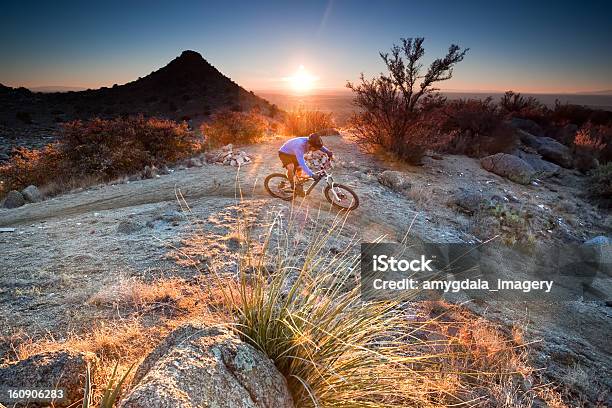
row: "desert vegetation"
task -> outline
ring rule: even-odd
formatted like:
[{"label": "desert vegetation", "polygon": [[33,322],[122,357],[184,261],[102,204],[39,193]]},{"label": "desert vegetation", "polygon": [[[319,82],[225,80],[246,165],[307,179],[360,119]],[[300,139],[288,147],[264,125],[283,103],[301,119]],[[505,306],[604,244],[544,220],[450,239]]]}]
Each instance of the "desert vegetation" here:
[{"label": "desert vegetation", "polygon": [[335,123],[331,113],[317,110],[309,110],[303,107],[299,107],[285,113],[279,130],[283,135],[292,136],[305,136],[315,132],[335,128]]},{"label": "desert vegetation", "polygon": [[41,149],[32,149],[20,148],[15,151],[10,161],[0,166],[0,196],[11,190],[19,190],[29,185],[45,186],[53,182],[56,191],[61,191],[87,179],[91,182],[107,181],[120,176],[134,173],[141,170],[148,165],[159,165],[173,162],[200,152],[203,148],[202,140],[190,131],[185,123],[178,123],[168,120],[138,116],[111,120],[95,119],[88,121],[75,121],[64,124],[58,141]]},{"label": "desert vegetation", "polygon": [[512,91],[506,92],[497,104],[490,98],[483,99],[449,100],[437,93],[436,84],[452,77],[453,70],[464,58],[468,50],[452,44],[445,57],[434,60],[426,71],[422,72],[424,55],[423,38],[402,39],[401,45],[394,45],[389,53],[380,53],[388,72],[372,79],[367,79],[362,75],[359,83],[348,83],[347,87],[354,92],[354,101],[357,111],[349,122],[357,142],[366,149],[381,148],[410,163],[419,164],[424,153],[428,150],[479,157],[500,153],[509,153],[517,146],[518,138],[515,126],[511,126],[513,119],[528,120],[529,130],[539,136],[548,136],[571,148],[575,157],[574,167],[584,172],[596,168],[598,163],[606,163],[610,161],[612,138],[610,131],[612,124],[612,113],[576,105],[556,103],[553,108],[548,108],[533,97],[527,97]]},{"label": "desert vegetation", "polygon": [[234,144],[238,145],[254,143],[261,140],[266,136],[269,125],[269,120],[256,111],[246,112],[222,111],[212,115],[211,120],[202,124],[200,129],[204,137],[207,144],[212,147],[217,147],[229,144]]}]

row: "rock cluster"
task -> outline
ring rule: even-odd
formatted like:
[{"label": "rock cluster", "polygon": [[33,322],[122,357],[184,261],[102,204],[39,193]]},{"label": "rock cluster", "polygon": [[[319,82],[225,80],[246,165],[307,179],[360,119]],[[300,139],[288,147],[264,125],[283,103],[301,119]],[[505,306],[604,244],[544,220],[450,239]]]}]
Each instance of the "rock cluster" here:
[{"label": "rock cluster", "polygon": [[316,151],[312,152],[309,152],[304,155],[304,158],[309,168],[313,171],[317,171],[321,169],[327,165],[330,159],[326,154],[320,151]]},{"label": "rock cluster", "polygon": [[16,190],[10,191],[6,196],[2,204],[3,208],[11,209],[20,207],[27,203],[39,202],[43,200],[43,195],[36,186],[30,185],[24,189],[20,192]]},{"label": "rock cluster", "polygon": [[213,163],[235,166],[240,166],[247,165],[251,163],[251,158],[244,151],[234,150],[232,144],[228,144],[222,148],[219,153],[210,158]]}]

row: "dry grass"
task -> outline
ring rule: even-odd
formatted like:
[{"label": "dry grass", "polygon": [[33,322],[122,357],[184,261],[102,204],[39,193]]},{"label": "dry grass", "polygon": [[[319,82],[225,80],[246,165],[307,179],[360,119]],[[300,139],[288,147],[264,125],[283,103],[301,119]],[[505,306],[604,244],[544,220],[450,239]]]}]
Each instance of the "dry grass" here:
[{"label": "dry grass", "polygon": [[[264,352],[285,376],[298,407],[362,407],[497,406],[501,407],[532,406],[534,400],[544,395],[529,384],[536,381],[528,361],[528,351],[519,331],[507,333],[484,320],[461,312],[460,307],[440,306],[441,314],[433,317],[421,312],[413,313],[413,309],[401,300],[382,302],[363,302],[354,272],[359,260],[351,254],[350,248],[333,256],[324,251],[326,241],[337,233],[344,220],[336,219],[332,225],[321,222],[314,228],[295,227],[290,221],[277,219],[263,237],[263,250],[255,263],[249,253],[251,235],[246,228],[243,234],[247,238],[242,259],[249,259],[248,264],[240,264],[240,282],[237,288],[224,291],[228,313],[235,315],[234,327],[243,339]],[[299,237],[308,242],[305,246],[298,243]]]},{"label": "dry grass", "polygon": [[[146,354],[156,346],[159,341],[171,331],[186,321],[197,320],[212,323],[227,320],[223,313],[221,306],[223,299],[218,289],[190,283],[174,278],[157,280],[149,283],[133,278],[119,279],[116,285],[104,289],[90,298],[88,303],[117,312],[114,319],[93,322],[90,330],[84,333],[71,333],[64,339],[57,339],[50,335],[44,339],[33,340],[16,335],[12,338],[14,357],[4,362],[26,359],[33,354],[63,350],[94,353],[100,359],[100,364],[91,380],[94,404],[102,398],[102,392],[112,375],[114,366],[118,365],[116,378],[120,378],[133,364],[137,365]],[[134,369],[126,379],[126,385],[132,380]]]},{"label": "dry grass", "polygon": [[308,110],[303,107],[299,107],[296,109],[286,113],[283,123],[280,130],[285,136],[306,136],[315,132],[327,129],[333,129],[335,125],[332,114],[316,110]]}]

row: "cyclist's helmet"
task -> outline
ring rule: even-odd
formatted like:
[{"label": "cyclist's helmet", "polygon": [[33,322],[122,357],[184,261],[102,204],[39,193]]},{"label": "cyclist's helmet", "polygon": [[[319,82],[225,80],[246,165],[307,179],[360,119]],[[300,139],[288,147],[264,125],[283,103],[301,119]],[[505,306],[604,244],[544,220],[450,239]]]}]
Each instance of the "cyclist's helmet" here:
[{"label": "cyclist's helmet", "polygon": [[320,135],[316,133],[313,133],[309,135],[308,139],[309,145],[313,147],[319,149],[324,146]]}]

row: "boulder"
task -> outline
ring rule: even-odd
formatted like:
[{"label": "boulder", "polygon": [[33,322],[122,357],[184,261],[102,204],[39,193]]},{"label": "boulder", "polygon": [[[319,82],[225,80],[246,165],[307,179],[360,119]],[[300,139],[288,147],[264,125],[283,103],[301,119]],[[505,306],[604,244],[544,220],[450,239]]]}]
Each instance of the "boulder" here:
[{"label": "boulder", "polygon": [[566,146],[549,137],[542,137],[538,139],[541,144],[537,149],[538,153],[545,159],[566,168],[572,168],[573,160],[571,150]]},{"label": "boulder", "polygon": [[148,355],[135,372],[132,389],[119,405],[123,408],[187,407],[248,408],[291,408],[293,404],[285,379],[270,360],[262,353],[227,330],[190,323],[182,326],[175,330]]},{"label": "boulder", "polygon": [[536,173],[536,177],[542,178],[546,178],[551,177],[558,174],[560,170],[559,166],[553,163],[543,160],[540,155],[522,152],[520,152],[517,156],[532,166]]},{"label": "boulder", "polygon": [[510,121],[510,125],[515,128],[523,130],[533,135],[537,136],[541,136],[544,134],[543,130],[540,125],[532,120],[519,118],[512,118]]},{"label": "boulder", "polygon": [[378,177],[379,183],[395,191],[400,192],[404,191],[410,188],[411,184],[402,172],[398,171],[388,170],[384,170]]},{"label": "boulder", "polygon": [[516,156],[504,153],[497,153],[497,154],[485,157],[480,160],[481,167],[486,170],[506,178],[512,181],[522,184],[529,184],[536,173],[532,166],[520,158]]},{"label": "boulder", "polygon": [[42,201],[43,197],[41,193],[38,188],[34,185],[31,185],[23,189],[21,193],[25,200],[29,202],[38,202]]},{"label": "boulder", "polygon": [[456,207],[462,211],[471,215],[477,212],[482,208],[484,200],[483,194],[477,191],[475,191],[460,189],[453,197],[452,202]]},{"label": "boulder", "polygon": [[[66,399],[55,401],[53,407],[62,407],[73,406],[83,398],[87,364],[91,367],[91,376],[94,377],[98,364],[98,360],[94,353],[67,351],[56,351],[37,354],[20,361],[6,365],[0,368],[0,383],[4,389],[26,387],[30,389],[52,388],[64,388]],[[0,395],[0,403],[12,407],[14,403],[6,399],[7,395],[3,391]],[[49,406],[50,400],[45,403],[28,402],[28,407]]]},{"label": "boulder", "polygon": [[11,209],[19,207],[24,205],[26,202],[23,196],[19,191],[13,190],[7,194],[7,195],[4,201],[3,206],[4,208]]},{"label": "boulder", "polygon": [[536,149],[540,147],[542,143],[539,139],[541,138],[537,137],[530,133],[521,129],[517,129],[517,133],[521,142],[525,145],[532,148]]}]

